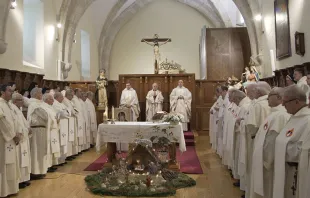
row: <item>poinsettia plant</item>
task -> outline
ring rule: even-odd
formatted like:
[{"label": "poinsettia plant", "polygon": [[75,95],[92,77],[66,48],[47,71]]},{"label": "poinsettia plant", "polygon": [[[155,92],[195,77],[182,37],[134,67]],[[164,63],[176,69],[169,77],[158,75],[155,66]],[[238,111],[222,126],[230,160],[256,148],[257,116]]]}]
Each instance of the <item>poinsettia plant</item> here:
[{"label": "poinsettia plant", "polygon": [[175,123],[180,122],[184,122],[184,116],[182,114],[178,113],[170,113],[165,115],[164,115],[162,119],[162,122],[173,122]]}]

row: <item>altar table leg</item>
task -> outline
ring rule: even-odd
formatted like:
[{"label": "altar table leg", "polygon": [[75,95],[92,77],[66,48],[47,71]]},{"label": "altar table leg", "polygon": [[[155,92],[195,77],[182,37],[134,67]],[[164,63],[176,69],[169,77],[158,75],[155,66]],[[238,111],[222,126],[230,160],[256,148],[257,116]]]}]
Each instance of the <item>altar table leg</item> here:
[{"label": "altar table leg", "polygon": [[108,160],[107,161],[104,165],[104,167],[112,167],[113,163],[113,160],[117,159],[116,158],[115,154],[116,154],[117,149],[116,148],[116,143],[114,142],[108,142],[107,145],[107,156]]}]

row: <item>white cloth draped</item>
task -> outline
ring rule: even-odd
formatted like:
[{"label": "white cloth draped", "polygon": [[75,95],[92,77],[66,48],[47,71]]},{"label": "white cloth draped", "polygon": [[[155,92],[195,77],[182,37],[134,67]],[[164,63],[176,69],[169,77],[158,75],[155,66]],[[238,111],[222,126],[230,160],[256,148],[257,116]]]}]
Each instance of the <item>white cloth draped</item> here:
[{"label": "white cloth draped", "polygon": [[87,108],[89,112],[90,118],[90,126],[91,140],[91,144],[94,144],[96,139],[97,131],[97,121],[96,110],[94,105],[92,101],[87,98],[86,100]]},{"label": "white cloth draped", "polygon": [[271,108],[271,114],[268,116],[260,127],[258,131],[254,141],[253,154],[252,173],[251,192],[251,198],[257,198],[261,197],[268,198],[272,198],[273,188],[274,160],[275,152],[274,154],[275,143],[275,139],[280,132],[284,127],[290,117],[285,108],[281,105]]},{"label": "white cloth draped", "polygon": [[13,139],[16,135],[16,129],[14,123],[17,120],[12,111],[11,105],[6,101],[0,97],[0,162],[1,160],[0,167],[0,197],[5,197],[11,194],[15,194],[19,191],[18,185],[20,174],[19,159],[16,145]]},{"label": "white cloth draped", "polygon": [[179,87],[174,88],[171,93],[170,96],[170,111],[182,114],[184,117],[183,125],[183,130],[186,131],[188,130],[188,126],[186,125],[190,122],[191,116],[191,109],[192,95],[190,91],[186,88],[177,86]]},{"label": "white cloth draped", "polygon": [[126,87],[122,92],[120,102],[120,106],[122,107],[126,107],[131,109],[131,121],[137,121],[138,117],[139,117],[140,111],[139,103],[136,91],[132,88],[129,89],[129,91]]},{"label": "white cloth draped", "polygon": [[147,95],[146,98],[146,121],[152,121],[152,118],[157,112],[162,111],[163,106],[163,102],[164,98],[161,91],[157,90],[156,91],[152,90],[150,90]]},{"label": "white cloth draped", "polygon": [[[292,115],[290,119],[286,125],[282,130],[276,139],[275,152],[276,153],[275,158],[274,182],[273,197],[286,197],[284,198],[296,197],[293,193],[292,188],[294,184],[294,175],[296,171],[296,167],[293,167],[287,164],[287,162],[292,162],[297,163],[302,162],[305,158],[300,158],[300,154],[302,150],[302,146],[304,141],[308,140],[310,133],[310,109],[307,107],[305,107],[300,110],[294,115]],[[303,179],[306,174],[302,168],[298,170],[297,178],[304,181]],[[303,186],[307,183],[298,183],[297,188],[301,192],[307,189],[300,189],[298,185],[301,185],[308,189],[310,186]],[[299,166],[303,167],[303,163]],[[306,162],[306,163],[308,167],[308,162]],[[308,193],[307,197],[310,195]],[[306,154],[309,155],[309,153]]]}]

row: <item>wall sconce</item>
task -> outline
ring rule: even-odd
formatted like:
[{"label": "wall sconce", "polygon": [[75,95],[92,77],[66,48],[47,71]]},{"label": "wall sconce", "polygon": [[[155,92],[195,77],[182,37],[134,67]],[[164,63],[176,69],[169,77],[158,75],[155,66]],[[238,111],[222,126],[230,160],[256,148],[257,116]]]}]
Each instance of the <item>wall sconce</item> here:
[{"label": "wall sconce", "polygon": [[15,9],[17,7],[17,3],[16,0],[11,0],[11,4],[10,9]]}]

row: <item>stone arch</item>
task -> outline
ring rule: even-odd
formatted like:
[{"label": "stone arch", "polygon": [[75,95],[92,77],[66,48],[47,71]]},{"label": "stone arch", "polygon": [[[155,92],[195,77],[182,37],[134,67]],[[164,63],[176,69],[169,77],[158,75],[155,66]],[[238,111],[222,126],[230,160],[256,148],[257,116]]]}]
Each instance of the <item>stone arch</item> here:
[{"label": "stone arch", "polygon": [[[99,68],[104,68],[109,75],[109,68],[110,56],[114,40],[117,34],[121,28],[125,24],[140,10],[154,0],[137,0],[127,8],[118,16],[112,21],[106,23],[109,27],[104,26],[100,36],[99,45]],[[185,4],[195,9],[208,19],[215,27],[225,27],[225,24],[218,11],[215,12],[216,8],[210,0],[204,1],[206,0],[175,0]]]}]

